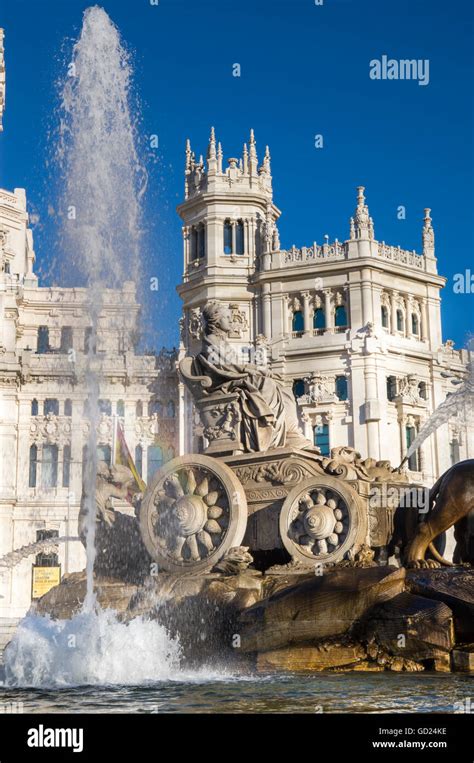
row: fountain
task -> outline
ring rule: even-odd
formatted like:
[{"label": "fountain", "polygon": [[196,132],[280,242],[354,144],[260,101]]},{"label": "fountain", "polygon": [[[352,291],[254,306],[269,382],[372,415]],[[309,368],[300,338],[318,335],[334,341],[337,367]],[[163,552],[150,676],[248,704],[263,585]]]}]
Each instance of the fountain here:
[{"label": "fountain", "polygon": [[[474,639],[467,612],[472,613],[472,574],[461,567],[439,586],[434,577],[438,570],[407,571],[402,563],[407,537],[395,544],[400,507],[375,506],[369,502],[373,489],[408,490],[405,473],[386,462],[363,458],[351,447],[334,448],[326,458],[299,432],[295,402],[281,378],[232,362],[227,341],[231,329],[227,308],[208,302],[203,311],[205,334],[201,353],[181,360],[180,375],[194,397],[209,445],[203,454],[180,456],[163,465],[148,486],[134,518],[122,528],[119,511],[111,528],[105,526],[113,513],[111,501],[133,475],[111,476],[97,460],[96,426],[98,422],[102,359],[94,352],[106,289],[121,289],[126,281],[140,278],[141,202],[146,175],[140,163],[135,125],[130,108],[131,65],[116,27],[101,7],[87,9],[80,37],[74,47],[69,77],[62,91],[59,160],[64,180],[62,244],[87,286],[92,328],[86,362],[89,427],[88,456],[84,475],[81,536],[86,543],[86,574],[73,573],[42,597],[20,625],[5,652],[6,680],[9,686],[51,687],[162,682],[201,674],[182,671],[210,665],[227,679],[229,667],[240,677],[251,671],[313,670],[370,670],[419,671],[430,665],[446,671],[457,643]],[[472,399],[472,374],[460,391],[452,395],[435,422]],[[124,558],[131,564],[132,579],[114,572],[114,563]],[[9,566],[33,549],[29,546],[0,561]],[[403,650],[396,638],[410,624]],[[386,564],[389,554],[398,551],[397,564]]]},{"label": "fountain", "polygon": [[[467,423],[472,425],[474,421],[474,362],[472,358],[468,365],[466,379],[460,379],[448,373],[442,374],[445,378],[449,378],[456,389],[448,394],[446,398],[436,409],[423,426],[413,441],[400,465],[401,469],[410,458],[430,435],[456,415],[460,413]],[[469,347],[471,354],[474,350],[474,341],[470,340]]]}]

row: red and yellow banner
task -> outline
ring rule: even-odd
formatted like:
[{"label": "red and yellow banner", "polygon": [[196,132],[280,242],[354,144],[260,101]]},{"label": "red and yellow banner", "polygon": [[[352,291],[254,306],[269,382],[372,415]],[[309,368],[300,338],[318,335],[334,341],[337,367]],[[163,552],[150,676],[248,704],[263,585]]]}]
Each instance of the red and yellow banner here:
[{"label": "red and yellow banner", "polygon": [[139,491],[143,493],[146,488],[146,484],[142,479],[137,470],[133,459],[128,448],[123,431],[118,420],[116,426],[115,450],[114,457],[114,464],[119,464],[128,467],[132,473]]}]

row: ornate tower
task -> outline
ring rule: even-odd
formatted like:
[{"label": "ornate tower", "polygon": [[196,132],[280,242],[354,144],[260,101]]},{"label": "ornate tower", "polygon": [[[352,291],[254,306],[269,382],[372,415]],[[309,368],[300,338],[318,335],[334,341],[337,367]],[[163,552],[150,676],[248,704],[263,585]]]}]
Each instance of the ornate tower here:
[{"label": "ornate tower", "polygon": [[279,238],[276,223],[281,213],[273,202],[270,152],[267,146],[260,166],[254,132],[250,131],[249,143],[244,145],[240,159],[232,157],[224,163],[222,147],[217,141],[212,127],[205,162],[202,156],[197,160],[188,139],[186,146],[185,181],[185,199],[177,210],[183,222],[184,266],[183,280],[177,289],[183,301],[182,336],[182,352],[194,354],[200,342],[200,315],[202,307],[208,299],[224,299],[230,304],[234,317],[234,329],[232,339],[243,352],[251,353],[257,336],[263,332],[263,295],[260,287],[253,283],[255,273],[264,269],[272,251],[279,249]]}]

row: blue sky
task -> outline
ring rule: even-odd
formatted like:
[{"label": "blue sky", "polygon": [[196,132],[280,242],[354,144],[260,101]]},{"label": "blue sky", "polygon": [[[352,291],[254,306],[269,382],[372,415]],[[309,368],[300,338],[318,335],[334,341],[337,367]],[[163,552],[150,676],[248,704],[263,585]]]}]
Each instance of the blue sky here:
[{"label": "blue sky", "polygon": [[[275,201],[283,212],[280,228],[282,247],[322,242],[325,234],[344,241],[348,236],[348,219],[355,205],[356,185],[364,185],[377,239],[419,251],[424,207],[432,207],[439,271],[449,279],[443,294],[443,334],[463,346],[474,324],[474,293],[453,294],[453,275],[473,266],[474,155],[473,142],[474,4],[469,0],[324,0],[322,7],[309,0],[162,0],[154,7],[149,0],[106,0],[101,4],[121,30],[122,36],[135,55],[135,87],[141,101],[143,135],[159,134],[159,149],[149,168],[150,180],[145,205],[146,227],[144,250],[145,276],[159,274],[161,287],[150,299],[158,346],[176,343],[180,303],[174,289],[182,270],[181,224],[174,207],[182,200],[185,138],[189,136],[197,155],[206,150],[210,126],[214,124],[226,157],[238,155],[253,126],[260,157],[267,142],[271,148]],[[4,132],[0,137],[0,185],[5,188],[26,187],[31,209],[41,218],[35,233],[35,249],[47,282],[55,278],[48,268],[54,248],[54,235],[47,221],[47,205],[52,203],[49,172],[45,167],[50,129],[54,128],[55,83],[64,73],[63,41],[78,36],[83,10],[92,3],[81,0],[9,0],[2,10],[1,23],[6,33],[7,95]],[[392,58],[430,59],[430,83],[424,87],[413,81],[374,81],[369,78],[369,61],[385,54]],[[324,135],[324,149],[314,148],[314,134]],[[241,64],[241,78],[232,77],[232,64]],[[397,220],[397,207],[406,206],[406,220]]]}]

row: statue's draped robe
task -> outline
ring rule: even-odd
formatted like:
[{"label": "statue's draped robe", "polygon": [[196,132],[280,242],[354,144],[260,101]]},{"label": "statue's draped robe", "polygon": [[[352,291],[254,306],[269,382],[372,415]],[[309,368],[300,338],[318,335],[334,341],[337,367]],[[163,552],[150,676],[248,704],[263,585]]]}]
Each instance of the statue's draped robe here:
[{"label": "statue's draped robe", "polygon": [[312,444],[305,439],[299,429],[295,401],[292,390],[281,382],[264,374],[257,367],[239,364],[234,348],[226,341],[225,335],[211,333],[204,338],[201,353],[195,357],[196,373],[211,377],[212,385],[206,392],[238,393],[242,414],[241,439],[245,450],[251,452],[289,445],[296,447],[307,447]]}]

